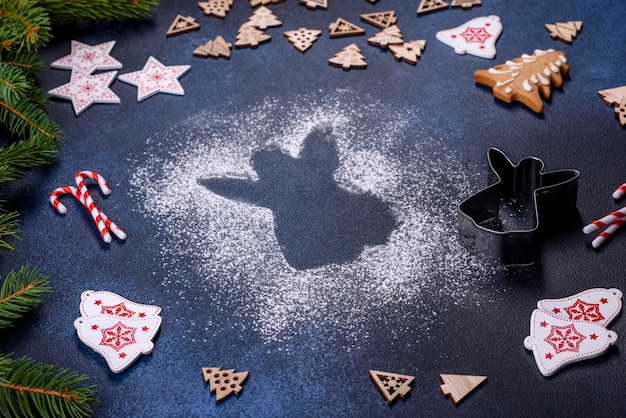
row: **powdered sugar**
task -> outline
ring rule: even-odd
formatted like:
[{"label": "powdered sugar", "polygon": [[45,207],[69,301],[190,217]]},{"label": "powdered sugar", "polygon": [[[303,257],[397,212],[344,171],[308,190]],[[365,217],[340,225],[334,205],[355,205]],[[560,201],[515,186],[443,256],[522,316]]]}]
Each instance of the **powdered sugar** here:
[{"label": "powdered sugar", "polygon": [[[137,198],[137,209],[159,226],[160,253],[168,275],[161,283],[172,297],[172,303],[183,305],[190,318],[177,318],[188,325],[190,338],[201,341],[219,335],[227,326],[256,331],[266,342],[279,341],[286,345],[291,338],[320,329],[338,330],[328,338],[340,340],[347,350],[356,349],[367,340],[373,326],[394,326],[394,336],[410,334],[413,341],[419,340],[437,320],[438,313],[455,305],[466,306],[489,301],[492,296],[483,290],[494,275],[494,267],[477,261],[456,239],[457,202],[475,192],[475,170],[459,163],[441,140],[426,136],[420,128],[419,111],[411,109],[394,111],[372,98],[354,98],[352,92],[341,91],[327,95],[266,101],[239,112],[223,113],[209,110],[193,115],[176,127],[147,140],[145,154],[135,158],[132,195]],[[272,210],[219,196],[198,183],[200,179],[226,176],[256,180],[257,175],[250,165],[250,157],[258,150],[276,148],[298,158],[303,140],[311,130],[323,122],[334,126],[340,163],[333,177],[342,188],[358,193],[369,192],[390,205],[398,224],[386,244],[365,249],[355,261],[303,270],[294,269],[286,261],[275,236]],[[202,323],[192,319],[196,310],[205,312],[208,306],[227,321],[212,320]]]}]

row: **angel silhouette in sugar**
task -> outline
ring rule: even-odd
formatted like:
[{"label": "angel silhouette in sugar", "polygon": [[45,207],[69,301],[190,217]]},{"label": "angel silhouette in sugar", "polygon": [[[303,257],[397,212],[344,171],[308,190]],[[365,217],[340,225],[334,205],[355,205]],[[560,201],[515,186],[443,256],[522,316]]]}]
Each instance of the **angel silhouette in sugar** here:
[{"label": "angel silhouette in sugar", "polygon": [[295,269],[309,269],[333,263],[344,263],[356,259],[366,246],[385,244],[396,225],[396,221],[388,205],[381,199],[369,193],[354,193],[339,186],[332,177],[339,164],[337,145],[330,126],[317,127],[306,137],[299,158],[294,158],[276,149],[256,151],[251,158],[251,165],[258,175],[258,181],[232,178],[216,178],[200,179],[199,183],[218,195],[272,209],[274,216],[276,238],[287,262]]}]

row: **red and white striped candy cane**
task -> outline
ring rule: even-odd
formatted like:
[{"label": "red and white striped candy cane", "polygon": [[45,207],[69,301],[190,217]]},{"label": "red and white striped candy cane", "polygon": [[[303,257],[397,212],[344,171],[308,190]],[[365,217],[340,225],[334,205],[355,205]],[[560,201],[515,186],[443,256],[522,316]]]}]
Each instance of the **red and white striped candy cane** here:
[{"label": "red and white striped candy cane", "polygon": [[603,244],[607,239],[611,237],[613,233],[623,225],[626,221],[625,219],[617,219],[612,223],[592,241],[593,248],[597,248]]},{"label": "red and white striped candy cane", "polygon": [[621,220],[622,218],[626,217],[626,207],[613,212],[597,220],[592,221],[592,222],[583,228],[583,232],[586,234],[606,227],[613,223],[617,220]]},{"label": "red and white striped candy cane", "polygon": [[624,183],[618,187],[611,196],[615,199],[620,199],[626,192],[626,183]]},{"label": "red and white striped candy cane", "polygon": [[103,194],[107,195],[111,194],[111,190],[108,184],[104,178],[95,171],[81,171],[75,175],[75,180],[78,186],[82,194],[83,192],[80,184],[81,180],[83,183],[85,179],[88,178],[92,179],[98,183]]},{"label": "red and white striped candy cane", "polygon": [[72,186],[61,186],[53,191],[50,195],[50,202],[60,214],[64,214],[67,212],[67,208],[59,201],[60,196],[67,194],[73,195],[77,199],[88,209],[98,228],[101,236],[105,242],[110,243],[112,239],[108,229],[100,211],[95,205],[91,199],[91,205],[88,205],[83,199],[83,197],[78,189]]},{"label": "red and white striped candy cane", "polygon": [[[105,179],[95,171],[81,171],[74,176],[81,196],[79,199],[91,213],[94,209],[98,211],[107,228],[122,240],[125,240],[127,236],[123,230],[116,224],[112,221],[97,207],[93,201],[85,183],[85,178],[91,178],[97,182],[103,194],[108,195],[111,193],[111,189]],[[100,230],[100,225],[98,225],[98,226]]]}]

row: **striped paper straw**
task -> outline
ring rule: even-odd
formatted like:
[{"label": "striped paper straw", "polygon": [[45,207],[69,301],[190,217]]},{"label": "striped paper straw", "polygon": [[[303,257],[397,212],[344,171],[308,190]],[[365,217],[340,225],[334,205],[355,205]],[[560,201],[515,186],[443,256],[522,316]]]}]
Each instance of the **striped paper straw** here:
[{"label": "striped paper straw", "polygon": [[600,219],[592,221],[592,222],[583,228],[583,232],[586,234],[606,227],[613,223],[617,220],[621,219],[626,216],[626,207],[624,207],[607,215]]},{"label": "striped paper straw", "polygon": [[624,183],[616,189],[612,195],[613,198],[616,199],[620,199],[626,192],[626,183]]},{"label": "striped paper straw", "polygon": [[626,221],[626,220],[622,219],[617,219],[611,224],[592,241],[593,248],[597,248],[603,244],[607,239],[611,237],[613,233],[621,227]]}]

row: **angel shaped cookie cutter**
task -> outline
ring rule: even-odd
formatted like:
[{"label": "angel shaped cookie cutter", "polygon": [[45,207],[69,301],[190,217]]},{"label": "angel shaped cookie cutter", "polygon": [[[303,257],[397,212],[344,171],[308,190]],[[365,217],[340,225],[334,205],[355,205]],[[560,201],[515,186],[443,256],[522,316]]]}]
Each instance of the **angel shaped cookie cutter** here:
[{"label": "angel shaped cookie cutter", "polygon": [[547,222],[563,220],[568,212],[576,210],[576,205],[579,171],[571,169],[543,172],[544,162],[536,157],[526,157],[516,165],[498,148],[490,148],[487,153],[490,166],[499,180],[461,202],[458,207],[459,213],[458,231],[463,241],[473,247],[478,253],[487,258],[500,261],[506,265],[525,265],[532,264],[536,257],[536,245],[539,228]]}]

